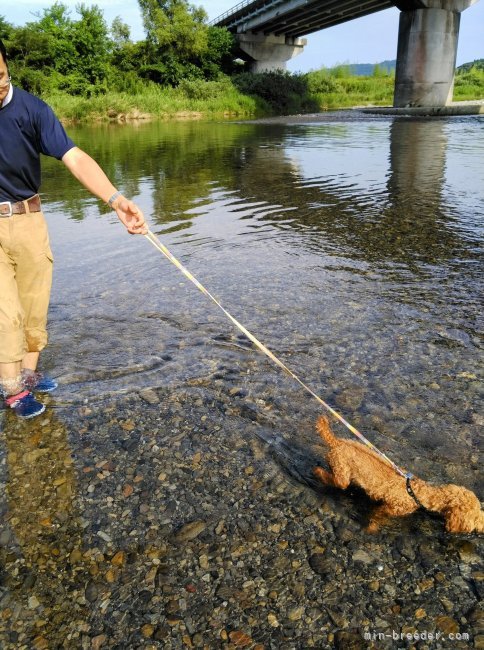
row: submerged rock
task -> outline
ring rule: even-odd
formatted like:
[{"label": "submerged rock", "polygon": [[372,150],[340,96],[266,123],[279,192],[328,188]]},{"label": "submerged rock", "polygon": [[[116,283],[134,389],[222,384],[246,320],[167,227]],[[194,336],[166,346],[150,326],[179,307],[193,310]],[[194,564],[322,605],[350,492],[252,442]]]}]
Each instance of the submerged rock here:
[{"label": "submerged rock", "polygon": [[200,533],[204,531],[207,525],[205,521],[197,520],[184,525],[181,529],[176,532],[174,536],[174,542],[180,543],[188,541],[196,538]]}]

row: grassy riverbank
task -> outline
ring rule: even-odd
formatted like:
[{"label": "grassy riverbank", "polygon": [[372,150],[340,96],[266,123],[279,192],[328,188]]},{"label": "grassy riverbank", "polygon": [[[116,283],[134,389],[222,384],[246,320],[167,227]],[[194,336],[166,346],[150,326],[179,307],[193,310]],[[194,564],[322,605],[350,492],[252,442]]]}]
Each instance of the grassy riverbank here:
[{"label": "grassy riverbank", "polygon": [[219,81],[186,80],[175,88],[148,84],[132,93],[122,92],[108,92],[87,98],[58,92],[43,96],[60,118],[67,122],[87,122],[113,120],[122,121],[134,119],[213,119],[241,117],[246,118],[285,114],[304,113],[362,105],[391,105],[393,90],[393,79],[389,76],[384,78],[360,77],[336,78],[323,70],[305,75],[294,75],[273,73],[253,75],[243,74],[233,78],[223,78]]},{"label": "grassy riverbank", "polygon": [[151,84],[134,93],[120,92],[109,92],[88,98],[69,95],[65,93],[55,93],[44,98],[64,122],[87,122],[113,120],[118,121],[128,121],[134,119],[159,119],[227,117],[248,117],[256,115],[260,110],[259,103],[256,98],[244,95],[228,82],[197,82],[197,86],[201,86],[203,92],[195,93],[189,81],[176,88],[159,86]]},{"label": "grassy riverbank", "polygon": [[479,100],[484,99],[484,65],[482,60],[474,62],[470,67],[462,66],[457,72],[455,77],[453,97],[454,101]]},{"label": "grassy riverbank", "polygon": [[246,118],[285,114],[304,113],[362,105],[382,105],[391,104],[393,91],[393,80],[392,76],[370,77],[344,76],[328,69],[304,74],[275,73],[255,74],[246,73],[230,77],[222,77],[219,81],[184,80],[175,88],[149,83],[138,85],[134,92],[108,92],[93,95],[89,98],[57,91],[42,97],[50,104],[61,119],[67,122],[86,122],[112,120],[122,121],[134,119],[213,119],[241,117]]},{"label": "grassy riverbank", "polygon": [[359,76],[350,74],[349,69],[345,66],[339,66],[329,70],[323,69],[311,72],[306,75],[309,92],[316,102],[321,110],[328,110],[358,106],[372,105],[376,106],[391,105],[393,100],[394,78],[393,74],[384,73],[367,76]]},{"label": "grassy riverbank", "polygon": [[[221,77],[219,81],[184,80],[176,87],[166,87],[151,83],[137,87],[135,92],[108,92],[87,98],[58,92],[46,95],[44,99],[52,106],[61,119],[67,122],[85,122],[115,120],[120,121],[135,119],[197,119],[244,118],[314,112],[359,106],[379,106],[392,105],[395,76],[385,73],[368,76],[350,75],[344,66],[329,70],[323,69],[305,74],[271,73],[253,75],[246,73],[230,77]],[[484,97],[484,71],[473,69],[456,75],[454,101],[480,99]]]}]

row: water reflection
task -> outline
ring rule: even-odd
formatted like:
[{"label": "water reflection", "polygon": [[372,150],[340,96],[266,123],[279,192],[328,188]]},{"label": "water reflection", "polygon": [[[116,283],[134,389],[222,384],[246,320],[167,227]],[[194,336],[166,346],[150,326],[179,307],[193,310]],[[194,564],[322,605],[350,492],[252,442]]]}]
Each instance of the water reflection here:
[{"label": "water reflection", "polygon": [[[459,240],[462,225],[457,206],[444,203],[442,193],[445,180],[448,121],[396,119],[391,122],[353,122],[306,126],[210,124],[145,125],[136,129],[116,126],[97,127],[94,138],[83,130],[73,132],[73,138],[98,158],[116,184],[138,199],[157,225],[171,227],[164,233],[192,229],[194,217],[210,215],[222,198],[229,215],[252,220],[252,229],[262,222],[280,230],[290,229],[304,233],[297,245],[318,246],[330,253],[339,252],[367,262],[410,263],[417,261],[433,264],[452,255],[456,248],[466,257],[469,253]],[[49,164],[45,175],[44,189],[48,198],[61,199],[59,209],[76,219],[85,218],[87,206],[96,211],[96,205],[73,180]]]},{"label": "water reflection", "polygon": [[[386,268],[408,263],[414,272],[419,265],[443,262],[459,248],[463,256],[470,254],[461,244],[453,213],[442,201],[446,154],[446,122],[396,120],[382,129],[367,129],[360,133],[350,123],[342,134],[338,129],[334,134],[327,126],[299,128],[299,138],[290,131],[286,135],[287,147],[278,129],[271,133],[276,144],[244,150],[244,162],[237,170],[236,188],[245,201],[260,201],[260,207],[252,212],[253,220],[284,230],[292,229],[302,234],[297,240],[299,245],[372,264],[376,262],[384,264]],[[355,155],[354,140],[349,140],[348,130],[357,131],[352,135],[359,140]],[[382,155],[388,146],[388,169],[382,165]],[[332,155],[333,145],[337,155]]]},{"label": "water reflection", "polygon": [[390,170],[389,193],[394,203],[399,203],[400,198],[403,204],[413,197],[416,207],[422,200],[431,205],[440,204],[442,200],[442,193],[445,176],[446,152],[448,140],[446,134],[447,123],[443,120],[411,120],[407,118],[394,119],[390,127]]},{"label": "water reflection", "polygon": [[426,275],[425,265],[443,263],[461,247],[459,233],[455,231],[451,212],[443,200],[447,144],[446,130],[448,126],[444,120],[415,120],[397,117],[390,126],[390,145],[387,206],[382,212],[381,235],[380,240],[390,262],[404,261],[418,275]]}]

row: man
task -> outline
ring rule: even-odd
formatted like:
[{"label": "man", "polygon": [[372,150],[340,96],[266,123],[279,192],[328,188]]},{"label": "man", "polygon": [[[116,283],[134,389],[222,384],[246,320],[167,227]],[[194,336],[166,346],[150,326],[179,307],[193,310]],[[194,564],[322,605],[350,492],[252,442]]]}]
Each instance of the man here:
[{"label": "man", "polygon": [[49,106],[39,99],[19,88],[12,86],[5,46],[0,39],[0,390],[7,406],[20,417],[29,418],[44,412],[45,406],[35,398],[33,392],[49,392],[58,386],[54,381],[36,372],[40,352],[47,343],[46,325],[52,277],[52,259],[47,230],[38,193],[41,180],[40,165],[40,154],[52,156],[62,161],[73,175],[94,195],[110,205],[130,234],[145,234],[147,229],[142,212],[134,203],[126,199],[112,184],[96,162],[72,142]]}]

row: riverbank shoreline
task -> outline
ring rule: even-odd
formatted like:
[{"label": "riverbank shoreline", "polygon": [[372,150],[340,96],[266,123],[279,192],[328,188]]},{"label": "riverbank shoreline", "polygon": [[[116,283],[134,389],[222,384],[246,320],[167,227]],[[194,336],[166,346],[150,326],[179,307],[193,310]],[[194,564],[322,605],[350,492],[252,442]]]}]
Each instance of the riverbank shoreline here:
[{"label": "riverbank shoreline", "polygon": [[[99,116],[93,119],[93,123],[106,124],[136,124],[155,121],[202,121],[206,122],[221,121],[242,121],[250,123],[278,123],[282,121],[287,123],[327,121],[331,114],[345,112],[349,114],[353,112],[360,112],[371,115],[390,116],[444,117],[479,115],[484,115],[484,99],[475,101],[453,102],[450,106],[440,107],[415,107],[397,108],[389,106],[361,106],[334,108],[323,110],[317,113],[311,112],[294,115],[282,115],[262,117],[253,117],[241,115],[235,111],[227,111],[211,114],[201,111],[194,111],[186,110],[173,113],[151,114],[135,110],[127,112],[108,111],[105,117]],[[81,123],[81,120],[61,118],[62,123],[67,126]]]},{"label": "riverbank shoreline", "polygon": [[446,107],[434,107],[426,108],[422,107],[402,108],[367,106],[357,106],[332,110],[324,112],[268,117],[246,120],[250,123],[261,124],[289,124],[326,122],[335,119],[341,119],[342,114],[349,119],[354,118],[359,114],[371,115],[384,117],[388,116],[429,117],[442,118],[484,114],[484,98],[483,100],[455,102]]}]

